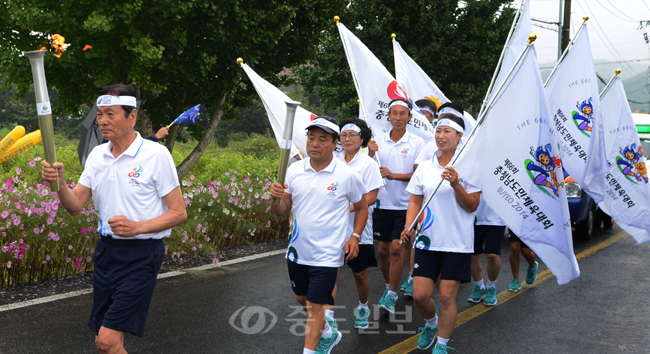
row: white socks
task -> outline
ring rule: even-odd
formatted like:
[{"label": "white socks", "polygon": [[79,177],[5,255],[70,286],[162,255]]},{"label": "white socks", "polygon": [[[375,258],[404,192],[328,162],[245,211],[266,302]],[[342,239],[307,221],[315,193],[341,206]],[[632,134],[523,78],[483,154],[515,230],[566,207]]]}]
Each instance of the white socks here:
[{"label": "white socks", "polygon": [[390,285],[391,284],[386,283],[388,284],[385,284],[387,291],[389,289]]},{"label": "white socks", "polygon": [[481,288],[482,289],[486,288],[485,287],[483,280],[484,279],[479,279],[481,280],[475,281],[475,284]]},{"label": "white socks", "polygon": [[325,310],[325,315],[330,318],[333,319],[334,319],[334,311],[332,310]]},{"label": "white socks", "polygon": [[315,351],[304,348],[303,350],[303,354],[314,354],[317,352]]},{"label": "white socks", "polygon": [[438,325],[438,316],[435,316],[434,318],[427,320],[425,320],[429,327],[433,329],[437,327]]},{"label": "white socks", "polygon": [[396,299],[397,299],[397,295],[396,292],[390,291],[389,289],[388,294],[389,295],[390,295],[394,297]]},{"label": "white socks", "polygon": [[326,338],[328,338],[332,336],[332,330],[328,322],[326,320],[325,323],[324,329],[322,333],[321,337]]},{"label": "white socks", "polygon": [[488,278],[487,287],[488,288],[496,287],[496,281],[490,281]]},{"label": "white socks", "polygon": [[368,302],[364,303],[359,302],[359,308],[366,309],[368,309]]},{"label": "white socks", "polygon": [[446,346],[449,340],[447,337],[447,339],[439,337],[438,338],[438,343],[442,344]]},{"label": "white socks", "polygon": [[409,275],[408,282],[412,282],[413,280],[413,279],[412,275]]}]

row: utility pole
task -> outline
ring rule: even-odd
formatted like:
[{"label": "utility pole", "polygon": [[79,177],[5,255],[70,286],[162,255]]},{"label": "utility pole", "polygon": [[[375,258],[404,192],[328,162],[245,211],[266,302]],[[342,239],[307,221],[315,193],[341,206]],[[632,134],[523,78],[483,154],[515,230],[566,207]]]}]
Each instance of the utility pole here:
[{"label": "utility pole", "polygon": [[571,7],[571,0],[564,0],[564,15],[562,29],[562,44],[561,42],[562,47],[561,51],[564,52],[568,45],[570,41],[570,29]]}]

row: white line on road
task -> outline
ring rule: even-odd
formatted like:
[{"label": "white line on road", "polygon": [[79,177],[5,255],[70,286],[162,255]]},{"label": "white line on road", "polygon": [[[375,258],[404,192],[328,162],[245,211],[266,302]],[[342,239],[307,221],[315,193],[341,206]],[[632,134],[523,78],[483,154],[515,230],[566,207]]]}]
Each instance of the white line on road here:
[{"label": "white line on road", "polygon": [[[180,270],[159,274],[157,279],[162,279],[185,274],[186,271],[202,271],[222,267],[272,256],[286,253],[286,250],[277,250],[274,251],[248,256],[222,262],[215,264],[210,264],[197,267]],[[2,312],[45,303],[92,293],[93,289],[83,289],[70,292],[34,299],[16,303],[0,306],[0,312]]]}]

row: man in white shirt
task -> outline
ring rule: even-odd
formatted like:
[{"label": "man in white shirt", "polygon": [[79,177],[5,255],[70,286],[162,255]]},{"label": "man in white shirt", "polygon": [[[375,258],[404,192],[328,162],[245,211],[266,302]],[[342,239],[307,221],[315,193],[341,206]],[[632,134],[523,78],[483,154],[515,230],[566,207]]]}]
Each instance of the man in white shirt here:
[{"label": "man in white shirt", "polygon": [[85,168],[77,185],[72,190],[67,186],[62,162],[51,165],[42,160],[44,180],[52,182],[59,178],[60,190],[58,194],[62,206],[72,215],[78,215],[92,197],[100,216],[98,231],[101,236],[94,253],[93,306],[89,326],[96,336],[95,343],[100,353],[126,353],[123,344],[126,332],[142,336],[149,306],[157,277],[165,252],[162,238],[170,236],[171,228],[185,222],[187,216],[173,160],[169,152],[164,146],[142,138],[134,129],[137,117],[135,88],[120,84],[108,86],[101,91],[97,103],[97,121],[101,133],[110,143],[96,146],[88,157]]},{"label": "man in white shirt", "polygon": [[[303,306],[308,313],[307,325],[309,329],[305,336],[304,354],[329,353],[341,338],[341,333],[326,321],[324,305],[334,305],[332,294],[336,281],[338,270],[344,263],[346,253],[349,261],[357,256],[361,239],[368,215],[366,196],[367,190],[358,174],[344,162],[334,157],[333,153],[338,143],[339,127],[335,119],[330,117],[316,117],[307,128],[307,158],[294,163],[288,168],[285,186],[281,186],[278,182],[272,183],[270,192],[273,199],[271,205],[276,215],[282,216],[291,211],[291,239],[286,255],[289,275],[296,300]],[[350,204],[353,204],[355,212],[353,234],[348,234],[348,219],[350,211]],[[280,206],[276,204],[277,200],[281,200]]]},{"label": "man in white shirt", "polygon": [[[407,126],[412,116],[411,112],[412,106],[410,102],[400,99],[389,102],[389,119],[392,126],[391,131],[378,136],[371,150],[376,150],[381,163],[380,172],[387,181],[385,187],[385,193],[379,193],[376,209],[373,213],[374,236],[379,242],[378,252],[380,257],[380,264],[386,285],[386,289],[379,301],[379,307],[394,314],[398,289],[405,261],[411,266],[411,252],[412,244],[406,245],[399,244],[400,234],[404,227],[410,195],[406,190],[409,181],[417,166],[415,160],[424,146],[423,140],[407,131]],[[402,287],[406,294],[412,296],[412,278],[410,274]]]}]

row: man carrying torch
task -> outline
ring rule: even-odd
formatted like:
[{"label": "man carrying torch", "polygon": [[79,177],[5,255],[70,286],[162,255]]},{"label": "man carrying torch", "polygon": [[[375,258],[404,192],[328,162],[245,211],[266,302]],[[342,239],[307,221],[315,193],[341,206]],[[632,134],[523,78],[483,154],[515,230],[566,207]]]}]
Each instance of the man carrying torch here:
[{"label": "man carrying torch", "polygon": [[[291,211],[291,239],[286,255],[289,275],[296,300],[308,311],[307,329],[303,353],[329,353],[334,346],[340,342],[341,334],[327,323],[323,305],[334,305],[332,294],[335,285],[339,266],[343,266],[346,254],[349,261],[358,255],[358,245],[368,217],[368,209],[365,195],[367,190],[358,174],[343,161],[334,158],[333,152],[336,147],[340,131],[336,119],[329,117],[316,117],[307,128],[307,158],[294,163],[288,169],[284,186],[277,182],[271,184],[272,209],[279,217]],[[355,212],[353,234],[348,234],[348,228],[350,204],[354,205]],[[281,204],[276,204],[276,200],[281,200]]]},{"label": "man carrying torch", "polygon": [[184,223],[187,217],[175,166],[169,151],[162,145],[143,139],[134,129],[137,117],[136,93],[133,87],[118,84],[105,87],[97,100],[97,121],[102,135],[110,143],[98,145],[90,154],[84,170],[77,185],[71,190],[65,183],[64,164],[42,161],[44,180],[55,182],[58,176],[60,190],[58,194],[62,206],[72,215],[80,213],[91,197],[100,215],[98,230],[101,236],[95,249],[94,266],[93,307],[88,326],[96,334],[95,343],[100,353],[126,353],[122,343],[126,332],[142,337],[149,306],[165,251],[162,238],[171,236],[171,228]]}]

